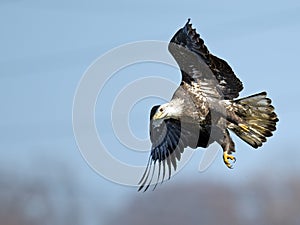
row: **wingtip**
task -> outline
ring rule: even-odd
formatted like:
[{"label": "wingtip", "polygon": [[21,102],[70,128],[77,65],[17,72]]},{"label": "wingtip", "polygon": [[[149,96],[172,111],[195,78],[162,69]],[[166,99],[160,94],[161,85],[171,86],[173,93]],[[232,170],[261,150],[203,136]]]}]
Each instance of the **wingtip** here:
[{"label": "wingtip", "polygon": [[190,23],[191,19],[189,17],[184,27],[182,28],[187,31],[191,29],[192,25],[191,21]]},{"label": "wingtip", "polygon": [[186,26],[190,24],[191,18],[188,18],[186,25]]},{"label": "wingtip", "polygon": [[140,192],[144,186],[142,185],[138,188],[137,192]]}]

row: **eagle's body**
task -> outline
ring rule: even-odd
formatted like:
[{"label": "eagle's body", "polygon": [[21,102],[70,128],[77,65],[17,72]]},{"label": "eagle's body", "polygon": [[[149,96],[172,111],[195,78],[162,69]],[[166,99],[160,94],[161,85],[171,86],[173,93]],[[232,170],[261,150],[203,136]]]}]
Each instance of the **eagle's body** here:
[{"label": "eagle's body", "polygon": [[195,148],[200,147],[204,148],[214,142],[219,143],[223,150],[223,158],[227,167],[231,168],[230,160],[236,160],[230,153],[235,152],[234,143],[229,135],[228,128],[236,134],[242,139],[253,147],[258,148],[266,141],[266,137],[272,136],[272,132],[276,129],[276,123],[278,119],[273,107],[270,99],[266,97],[266,92],[259,93],[245,98],[235,100],[243,88],[242,82],[237,78],[229,65],[223,60],[211,54],[208,50],[203,41],[189,22],[189,20],[184,27],[177,32],[171,40],[169,46],[169,50],[179,65],[182,75],[182,81],[169,103],[153,107],[150,114],[150,137],[152,144],[151,154],[149,160],[147,168],[141,180],[140,190],[144,188],[147,189],[151,183],[156,165],[158,165],[158,175],[157,182],[159,181],[162,169],[162,181],[164,179],[167,165],[169,176],[171,175],[171,165],[175,169],[183,151],[187,147]]}]

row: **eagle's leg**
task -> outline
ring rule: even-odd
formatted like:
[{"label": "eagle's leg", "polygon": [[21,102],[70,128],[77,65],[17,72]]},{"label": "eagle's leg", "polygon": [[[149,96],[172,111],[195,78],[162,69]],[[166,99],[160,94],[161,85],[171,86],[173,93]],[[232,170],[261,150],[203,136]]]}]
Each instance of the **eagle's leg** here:
[{"label": "eagle's leg", "polygon": [[218,141],[221,146],[223,149],[223,160],[226,166],[231,169],[232,167],[233,169],[231,162],[230,164],[230,160],[234,162],[233,163],[237,160],[236,159],[232,154],[232,152],[235,152],[235,145],[232,139],[231,138],[229,133],[227,129],[225,129],[223,135],[223,137]]}]

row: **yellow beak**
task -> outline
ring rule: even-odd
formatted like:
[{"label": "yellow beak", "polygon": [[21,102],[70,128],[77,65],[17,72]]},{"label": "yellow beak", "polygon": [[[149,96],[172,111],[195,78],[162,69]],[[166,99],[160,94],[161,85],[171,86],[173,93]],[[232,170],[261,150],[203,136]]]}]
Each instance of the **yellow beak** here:
[{"label": "yellow beak", "polygon": [[159,111],[155,113],[153,117],[153,120],[157,120],[162,119],[166,117],[166,114],[162,113],[164,112]]}]

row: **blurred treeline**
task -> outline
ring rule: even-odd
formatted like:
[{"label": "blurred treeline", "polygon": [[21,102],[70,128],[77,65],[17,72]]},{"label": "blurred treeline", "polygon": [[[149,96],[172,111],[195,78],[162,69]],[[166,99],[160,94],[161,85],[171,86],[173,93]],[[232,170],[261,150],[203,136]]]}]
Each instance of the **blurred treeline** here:
[{"label": "blurred treeline", "polygon": [[199,183],[186,183],[165,188],[161,191],[155,191],[150,194],[146,193],[146,196],[138,196],[129,203],[127,208],[122,210],[116,218],[111,220],[109,225],[119,224],[126,225],[135,225],[142,224],[144,225],[161,224],[183,225],[181,224],[226,225],[251,225],[255,224],[264,225],[281,225],[285,224],[294,225],[300,224],[300,177],[297,178],[290,176],[284,178],[272,179],[262,176],[258,176],[242,184],[230,184],[222,182],[210,181]]},{"label": "blurred treeline", "polygon": [[[287,224],[292,225],[300,224],[300,177],[296,174],[288,174],[284,177],[270,179],[268,176],[260,175],[253,177],[246,182],[230,184],[223,181],[218,182],[209,180],[202,182],[176,182],[161,186],[157,190],[144,193],[137,193],[136,188],[132,188],[132,195],[119,201],[124,201],[118,209],[111,210],[108,219],[101,218],[98,212],[106,207],[108,199],[96,198],[81,200],[83,191],[79,191],[73,175],[69,173],[63,172],[56,178],[43,177],[37,178],[31,178],[3,172],[0,175],[0,225],[55,225],[97,224],[114,225],[118,224],[127,225],[164,225],[168,224],[177,225],[188,224],[219,225],[248,225],[257,224],[262,225],[266,224],[279,225]],[[93,204],[93,212],[88,211],[84,205],[87,201]],[[112,193],[106,193],[108,197]]]}]

